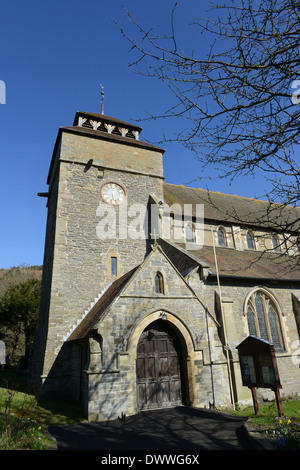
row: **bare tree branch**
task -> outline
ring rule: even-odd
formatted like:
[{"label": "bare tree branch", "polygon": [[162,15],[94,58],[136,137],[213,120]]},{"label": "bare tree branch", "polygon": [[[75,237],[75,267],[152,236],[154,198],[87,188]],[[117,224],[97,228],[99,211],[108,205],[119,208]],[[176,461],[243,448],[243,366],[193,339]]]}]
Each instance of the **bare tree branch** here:
[{"label": "bare tree branch", "polygon": [[[300,196],[299,185],[300,169],[296,155],[300,131],[300,106],[292,100],[292,85],[300,76],[299,48],[300,44],[300,5],[294,0],[232,0],[227,4],[213,4],[208,19],[195,18],[190,27],[198,27],[200,42],[208,44],[206,56],[197,57],[195,53],[185,54],[176,33],[175,23],[176,13],[180,15],[180,7],[176,3],[171,13],[170,31],[166,32],[157,27],[146,30],[127,12],[128,18],[139,34],[140,40],[135,40],[119,26],[122,34],[130,42],[133,59],[129,66],[137,72],[160,81],[173,93],[174,101],[161,115],[147,118],[185,118],[189,126],[180,129],[175,136],[165,136],[166,141],[176,140],[196,153],[203,166],[214,165],[216,177],[233,179],[242,174],[255,174],[259,170],[265,175],[272,188],[268,195],[270,200],[286,204],[299,204]],[[300,82],[295,94],[300,94]]]}]

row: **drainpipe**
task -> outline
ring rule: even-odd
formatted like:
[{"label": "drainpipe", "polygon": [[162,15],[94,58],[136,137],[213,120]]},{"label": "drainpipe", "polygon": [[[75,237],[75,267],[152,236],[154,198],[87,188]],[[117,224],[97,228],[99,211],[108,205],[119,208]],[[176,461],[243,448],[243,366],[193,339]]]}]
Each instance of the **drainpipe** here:
[{"label": "drainpipe", "polygon": [[223,306],[221,288],[220,284],[218,267],[217,260],[213,231],[212,227],[211,226],[211,231],[213,247],[215,263],[217,279],[219,295],[221,307],[221,314],[224,336],[224,343],[225,343],[224,347],[227,363],[229,382],[230,393],[232,406],[233,406],[233,410],[235,408],[234,403],[233,387],[232,380],[230,364],[229,355],[229,349],[230,349],[227,341],[227,337],[226,326],[224,317]]}]

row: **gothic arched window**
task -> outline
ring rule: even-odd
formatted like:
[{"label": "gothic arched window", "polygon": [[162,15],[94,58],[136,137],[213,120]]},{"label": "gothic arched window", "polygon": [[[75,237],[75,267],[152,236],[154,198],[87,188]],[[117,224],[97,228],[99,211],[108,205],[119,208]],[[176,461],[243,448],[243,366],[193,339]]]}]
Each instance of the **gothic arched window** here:
[{"label": "gothic arched window", "polygon": [[279,250],[279,241],[277,236],[272,236],[272,244],[273,250],[278,252]]},{"label": "gothic arched window", "polygon": [[218,240],[218,245],[221,246],[227,246],[226,234],[224,229],[223,227],[219,227],[217,232]]},{"label": "gothic arched window", "polygon": [[246,312],[248,324],[249,334],[260,338],[270,342],[273,344],[276,350],[283,350],[284,348],[283,338],[280,319],[280,309],[275,299],[268,293],[260,289],[256,289],[249,297],[246,304]]},{"label": "gothic arched window", "polygon": [[158,293],[164,294],[164,282],[163,275],[159,272],[157,272],[155,276],[155,292]]},{"label": "gothic arched window", "polygon": [[193,224],[189,223],[188,223],[185,228],[185,232],[186,240],[187,244],[189,242],[195,242],[195,229]]},{"label": "gothic arched window", "polygon": [[248,231],[246,235],[247,243],[247,248],[249,249],[253,249],[251,250],[255,249],[255,245],[254,236],[252,232],[250,231]]}]

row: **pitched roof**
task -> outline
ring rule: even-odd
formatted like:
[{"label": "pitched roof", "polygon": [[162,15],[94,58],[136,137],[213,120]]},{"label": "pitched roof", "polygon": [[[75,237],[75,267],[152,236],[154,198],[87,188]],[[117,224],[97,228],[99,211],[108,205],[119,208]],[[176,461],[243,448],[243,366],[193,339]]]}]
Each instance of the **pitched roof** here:
[{"label": "pitched roof", "polygon": [[[165,150],[161,148],[143,141],[137,140],[133,135],[133,131],[141,132],[143,128],[105,115],[93,113],[77,112],[74,119],[73,126],[60,127],[56,138],[47,179],[47,184],[49,184],[55,161],[57,152],[61,141],[62,132],[83,136],[110,141],[115,141],[121,144],[134,146],[164,153]],[[90,122],[90,118],[99,120],[101,123],[97,130],[94,130]],[[128,127],[128,132],[125,137],[120,133],[119,128],[120,126],[124,126]],[[111,124],[116,128],[110,133],[105,129],[105,124]],[[86,123],[80,126],[78,122],[80,116],[85,119]]]},{"label": "pitched roof", "polygon": [[178,203],[181,207],[185,204],[192,204],[194,210],[197,204],[204,204],[204,219],[227,223],[243,224],[249,226],[257,226],[277,230],[295,231],[300,229],[300,208],[289,206],[282,204],[272,204],[267,201],[262,201],[250,198],[240,197],[236,195],[229,195],[218,192],[213,192],[206,190],[164,183],[164,202],[170,206]]},{"label": "pitched roof", "polygon": [[[252,250],[242,251],[231,248],[216,247],[216,255],[219,275],[220,277],[247,278],[263,280],[300,281],[300,265],[298,256],[291,256],[284,254],[279,254],[268,251],[261,252]],[[216,276],[217,272],[216,267],[213,247],[209,246],[204,246],[198,250],[190,250],[194,261],[197,257],[201,266],[204,262],[212,276]],[[179,245],[180,249],[184,249],[184,245]]]},{"label": "pitched roof", "polygon": [[95,325],[99,320],[106,310],[108,308],[118,295],[137,269],[139,267],[135,267],[135,268],[128,272],[112,283],[102,296],[96,303],[81,322],[75,329],[67,339],[66,342],[86,338],[90,336]]},{"label": "pitched roof", "polygon": [[136,125],[132,123],[127,122],[117,119],[113,117],[98,113],[90,113],[81,111],[77,111],[74,120],[73,125],[76,126],[78,125],[78,121],[79,117],[84,117],[88,119],[90,118],[99,120],[103,122],[109,123],[113,123],[116,125],[121,126],[125,126],[134,129],[138,130],[140,132],[142,131],[142,127]]}]

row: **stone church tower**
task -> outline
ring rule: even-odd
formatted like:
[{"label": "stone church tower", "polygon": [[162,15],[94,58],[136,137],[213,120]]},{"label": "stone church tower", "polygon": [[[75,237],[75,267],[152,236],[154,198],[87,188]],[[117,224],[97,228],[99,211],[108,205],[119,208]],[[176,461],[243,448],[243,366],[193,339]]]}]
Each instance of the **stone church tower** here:
[{"label": "stone church tower", "polygon": [[[48,213],[39,320],[30,358],[30,379],[42,394],[61,398],[72,397],[83,404],[86,416],[90,420],[114,419],[123,414],[132,415],[140,410],[181,405],[219,408],[252,403],[251,393],[242,383],[237,346],[251,335],[274,345],[284,396],[299,396],[300,382],[298,349],[300,334],[300,321],[299,208],[270,207],[269,203],[164,182],[162,157],[164,150],[139,140],[141,128],[102,114],[77,112],[73,126],[59,128],[49,171],[47,201]],[[289,228],[293,220],[296,227],[287,234],[277,231],[278,222],[286,220]],[[269,366],[264,365],[262,380],[272,380]],[[261,387],[260,397],[270,399],[268,387]],[[198,217],[198,208],[203,208],[204,218]],[[187,208],[191,209],[191,219],[185,217]]]},{"label": "stone church tower", "polygon": [[88,306],[96,300],[114,280],[142,262],[149,251],[150,233],[146,210],[151,202],[151,196],[159,201],[163,196],[163,169],[162,160],[163,150],[138,140],[142,129],[134,125],[100,114],[77,112],[72,127],[60,127],[54,149],[47,182],[49,186],[48,201],[48,214],[45,247],[44,267],[39,324],[32,359],[32,373],[36,382],[43,386],[44,393],[55,392],[60,378],[59,389],[64,390],[61,384],[63,380],[69,381],[69,363],[65,356],[63,345],[66,337],[85,315]]}]

